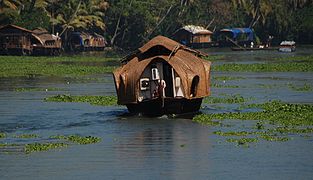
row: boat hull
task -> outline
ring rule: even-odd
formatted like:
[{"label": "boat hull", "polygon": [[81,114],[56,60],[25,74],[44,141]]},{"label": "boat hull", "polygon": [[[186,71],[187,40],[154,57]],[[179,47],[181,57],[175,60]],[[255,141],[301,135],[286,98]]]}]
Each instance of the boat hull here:
[{"label": "boat hull", "polygon": [[144,115],[159,116],[159,115],[170,114],[179,114],[195,112],[199,111],[202,102],[202,98],[190,99],[190,100],[183,98],[157,98],[159,99],[154,99],[146,101],[141,102],[136,104],[128,104],[126,105],[130,113],[136,113],[136,114],[140,113]]}]

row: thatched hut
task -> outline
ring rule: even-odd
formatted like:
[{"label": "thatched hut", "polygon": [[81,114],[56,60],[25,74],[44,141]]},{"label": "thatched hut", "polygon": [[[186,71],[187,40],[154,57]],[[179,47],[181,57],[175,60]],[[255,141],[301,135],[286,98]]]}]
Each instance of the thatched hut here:
[{"label": "thatched hut", "polygon": [[31,54],[32,52],[32,46],[31,41],[32,35],[32,31],[26,29],[18,26],[12,25],[7,25],[0,27],[0,54],[20,55],[24,55]]},{"label": "thatched hut", "polygon": [[123,64],[120,68],[116,69],[113,73],[118,99],[118,104],[126,105],[129,111],[133,113],[156,114],[171,114],[184,113],[198,111],[200,107],[203,98],[210,95],[210,67],[211,63],[200,58],[204,55],[197,51],[193,50],[170,39],[162,36],[157,36],[133,53],[126,57],[122,60]]},{"label": "thatched hut", "polygon": [[33,54],[38,55],[59,55],[61,51],[61,46],[62,46],[60,37],[49,33],[46,29],[40,28],[38,28],[33,30],[33,34],[34,38],[38,41],[33,41]]},{"label": "thatched hut", "polygon": [[204,27],[192,25],[187,25],[179,29],[174,33],[173,38],[173,39],[182,44],[186,45],[190,47],[196,48],[200,48],[209,47],[212,43],[211,35],[214,33],[210,31],[204,28]]}]

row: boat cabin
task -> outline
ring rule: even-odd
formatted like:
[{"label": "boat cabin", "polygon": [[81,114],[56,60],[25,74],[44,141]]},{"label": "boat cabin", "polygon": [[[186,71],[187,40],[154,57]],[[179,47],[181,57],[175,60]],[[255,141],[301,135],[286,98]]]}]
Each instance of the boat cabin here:
[{"label": "boat cabin", "polygon": [[203,54],[198,51],[192,50],[181,44],[168,38],[161,36],[157,36],[133,53],[122,59],[122,66],[115,70],[113,73],[118,100],[118,104],[127,106],[128,110],[132,113],[141,113],[149,115],[174,114],[181,113],[194,112],[199,110],[203,98],[210,95],[210,62],[202,59]]}]

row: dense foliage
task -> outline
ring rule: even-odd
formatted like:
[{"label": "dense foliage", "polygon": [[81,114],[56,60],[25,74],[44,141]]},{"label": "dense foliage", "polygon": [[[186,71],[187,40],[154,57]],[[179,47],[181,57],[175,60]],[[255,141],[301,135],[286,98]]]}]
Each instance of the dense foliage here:
[{"label": "dense foliage", "polygon": [[38,27],[48,28],[53,33],[58,33],[66,38],[70,32],[75,30],[96,32],[106,36],[111,45],[124,48],[133,48],[137,47],[155,35],[161,34],[170,37],[180,26],[191,24],[203,26],[213,31],[217,31],[222,28],[229,27],[252,27],[261,41],[266,40],[269,35],[273,35],[276,42],[287,39],[291,39],[301,43],[313,43],[313,4],[311,0],[227,0],[144,0],[73,0],[4,0],[0,2],[0,25],[11,23],[16,24],[31,29]]}]

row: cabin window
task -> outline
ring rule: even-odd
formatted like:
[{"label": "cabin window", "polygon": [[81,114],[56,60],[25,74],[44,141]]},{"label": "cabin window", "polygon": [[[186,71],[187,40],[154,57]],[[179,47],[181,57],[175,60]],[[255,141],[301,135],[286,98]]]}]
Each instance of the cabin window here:
[{"label": "cabin window", "polygon": [[195,76],[192,81],[190,93],[190,97],[195,97],[197,92],[197,88],[199,83],[199,76]]}]

